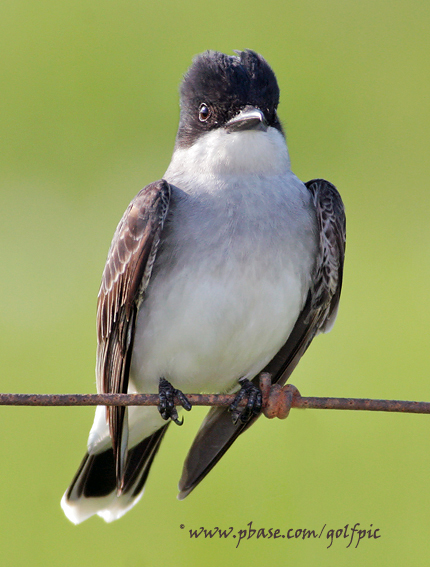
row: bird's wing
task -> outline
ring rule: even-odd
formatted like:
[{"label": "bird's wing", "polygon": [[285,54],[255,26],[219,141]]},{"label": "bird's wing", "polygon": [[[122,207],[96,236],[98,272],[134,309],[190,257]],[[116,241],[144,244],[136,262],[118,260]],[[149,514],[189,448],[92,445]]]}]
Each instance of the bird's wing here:
[{"label": "bird's wing", "polygon": [[[343,204],[340,196],[333,184],[321,179],[316,179],[305,183],[311,195],[315,210],[319,229],[319,248],[313,273],[312,283],[306,302],[288,339],[281,349],[262,371],[271,373],[273,383],[284,385],[314,337],[317,333],[329,331],[336,317],[341,289],[345,247],[345,216]],[[216,464],[240,434],[244,432],[257,418],[253,417],[248,423],[234,425],[227,408],[212,408],[204,420],[185,460],[182,476],[179,483],[180,492],[178,498],[183,499],[191,492]],[[253,380],[258,386],[258,376]]]},{"label": "bird's wing", "polygon": [[[170,186],[164,179],[148,185],[140,191],[130,204],[123,216],[116,230],[109,250],[98,297],[97,314],[97,336],[98,340],[96,370],[97,388],[100,393],[127,393],[135,327],[137,313],[145,291],[149,282],[159,243],[162,229],[169,209],[170,195]],[[107,415],[115,459],[117,480],[119,487],[122,480],[127,449],[128,429],[125,418],[125,408],[117,406],[108,406]]]}]

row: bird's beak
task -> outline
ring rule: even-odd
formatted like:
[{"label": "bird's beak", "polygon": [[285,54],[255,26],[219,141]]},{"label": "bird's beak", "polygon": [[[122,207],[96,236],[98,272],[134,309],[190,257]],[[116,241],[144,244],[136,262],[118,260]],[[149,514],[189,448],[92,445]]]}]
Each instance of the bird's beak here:
[{"label": "bird's beak", "polygon": [[234,117],[226,123],[225,128],[228,133],[247,130],[254,130],[267,131],[268,124],[262,111],[252,106],[248,106],[243,109]]}]

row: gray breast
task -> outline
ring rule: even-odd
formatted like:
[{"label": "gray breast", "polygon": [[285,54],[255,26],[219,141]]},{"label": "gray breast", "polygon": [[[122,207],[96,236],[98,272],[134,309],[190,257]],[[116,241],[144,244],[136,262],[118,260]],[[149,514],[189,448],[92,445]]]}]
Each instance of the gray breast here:
[{"label": "gray breast", "polygon": [[161,270],[173,270],[205,262],[207,270],[219,270],[226,261],[237,262],[238,270],[242,264],[255,263],[262,274],[283,269],[288,265],[289,269],[311,272],[310,266],[316,254],[316,220],[308,191],[298,179],[293,176],[290,178],[255,179],[251,184],[244,184],[242,179],[230,179],[228,185],[220,179],[211,191],[200,191],[198,187],[185,191],[176,187],[172,187],[172,203],[162,236],[162,241],[154,269],[154,276]]}]

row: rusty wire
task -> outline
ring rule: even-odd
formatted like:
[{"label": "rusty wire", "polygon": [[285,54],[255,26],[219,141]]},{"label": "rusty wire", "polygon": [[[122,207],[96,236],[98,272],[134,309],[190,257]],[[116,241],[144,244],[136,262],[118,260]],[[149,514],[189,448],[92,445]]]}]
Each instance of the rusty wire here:
[{"label": "rusty wire", "polygon": [[[326,409],[345,410],[358,410],[430,414],[430,402],[403,401],[395,400],[327,397],[307,397],[301,396],[297,389],[290,384],[283,387],[271,384],[269,375],[261,375],[260,384],[263,394],[263,413],[270,418],[279,417],[286,418],[291,408]],[[114,394],[110,393],[100,394],[16,394],[0,393],[0,405],[15,406],[92,406],[101,405],[124,406],[155,406],[159,404],[159,394]],[[235,394],[186,394],[192,406],[229,406],[235,398]],[[246,405],[246,400],[238,404],[242,406]],[[179,405],[180,401],[174,400]]]}]

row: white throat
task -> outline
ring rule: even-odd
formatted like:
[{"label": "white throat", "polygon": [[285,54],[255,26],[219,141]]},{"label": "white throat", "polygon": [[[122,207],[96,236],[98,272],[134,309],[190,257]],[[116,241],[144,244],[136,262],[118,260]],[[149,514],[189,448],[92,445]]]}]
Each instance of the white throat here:
[{"label": "white throat", "polygon": [[285,140],[281,133],[273,127],[269,127],[266,132],[251,130],[228,133],[225,129],[219,128],[203,135],[189,148],[176,148],[173,154],[171,162],[165,176],[166,178],[192,172],[215,176],[234,175],[279,175],[290,170],[290,160]]}]

